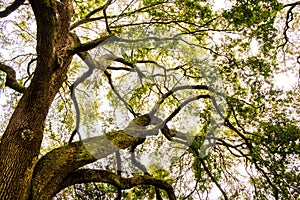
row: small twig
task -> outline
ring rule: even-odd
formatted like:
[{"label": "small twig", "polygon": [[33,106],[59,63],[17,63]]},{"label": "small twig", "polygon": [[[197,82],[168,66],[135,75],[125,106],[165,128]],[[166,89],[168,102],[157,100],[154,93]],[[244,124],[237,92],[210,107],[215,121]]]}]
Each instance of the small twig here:
[{"label": "small twig", "polygon": [[125,100],[119,93],[115,88],[112,81],[111,74],[106,70],[105,69],[104,73],[108,80],[109,84],[111,88],[115,94],[119,99],[119,100],[123,102],[125,106],[133,115],[133,116],[137,116],[137,115],[134,111],[134,110],[131,105],[128,104]]},{"label": "small twig", "polygon": [[[211,173],[207,166],[206,165],[203,159],[199,157],[196,158],[199,159],[199,160],[205,171],[211,179],[216,185],[223,195],[224,199],[227,200],[228,200],[227,194],[226,193],[222,188],[221,186],[214,177]],[[197,155],[200,153],[197,151],[198,150],[192,147],[190,147],[194,152]]]}]

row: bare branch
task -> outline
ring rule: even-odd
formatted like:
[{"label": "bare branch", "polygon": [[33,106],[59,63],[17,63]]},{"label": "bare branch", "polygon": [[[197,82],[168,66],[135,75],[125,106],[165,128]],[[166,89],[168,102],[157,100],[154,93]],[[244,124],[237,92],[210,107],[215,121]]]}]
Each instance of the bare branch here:
[{"label": "bare branch", "polygon": [[0,63],[0,70],[6,73],[6,80],[5,85],[18,92],[23,93],[24,93],[26,89],[27,88],[21,85],[20,85],[16,79],[16,73],[14,69],[13,68],[2,63]]},{"label": "bare branch", "polygon": [[119,57],[112,59],[117,62],[119,62],[130,67],[136,71],[140,79],[141,78],[145,77],[145,76],[134,64],[129,62],[122,58],[117,58]]},{"label": "bare branch", "polygon": [[287,4],[286,5],[285,3],[284,8],[287,7],[291,7],[289,6],[294,7],[296,7],[294,6],[300,5],[300,1],[298,1],[293,3]]},{"label": "bare branch", "polygon": [[182,86],[176,87],[171,90],[163,95],[158,101],[150,113],[150,115],[154,115],[156,113],[160,106],[164,101],[166,99],[171,95],[178,91],[182,90],[191,89],[196,89],[212,91],[212,88],[209,87],[205,85],[184,85]]},{"label": "bare branch", "polygon": [[[226,193],[222,188],[220,184],[218,182],[214,177],[207,166],[206,165],[203,159],[197,156],[196,159],[198,159],[203,167],[205,171],[212,180],[216,185],[223,195],[225,200],[228,200],[227,194]],[[195,155],[198,155],[199,154],[198,150],[194,148],[192,146],[190,147],[192,151],[193,151]]]},{"label": "bare branch", "polygon": [[75,22],[70,26],[70,30],[72,30],[81,25],[86,23],[96,21],[101,20],[105,18],[104,16],[100,16],[102,17],[88,18],[84,18],[79,20]]},{"label": "bare branch", "polygon": [[131,105],[128,104],[125,100],[119,93],[115,88],[115,86],[114,86],[112,81],[111,74],[106,70],[105,69],[104,73],[108,80],[110,86],[114,93],[118,98],[119,100],[123,102],[126,107],[133,115],[133,116],[137,116],[137,115],[134,111],[134,110]]},{"label": "bare branch", "polygon": [[289,7],[290,7],[287,12],[286,17],[284,30],[283,34],[284,36],[284,40],[283,44],[279,45],[278,48],[284,48],[285,46],[289,41],[289,39],[287,33],[290,27],[290,23],[294,20],[294,15],[293,10],[296,6],[300,5],[300,1],[293,3],[284,5],[284,8]]},{"label": "bare branch", "polygon": [[111,184],[118,188],[121,188],[122,190],[129,189],[136,186],[141,185],[152,185],[162,189],[166,191],[170,200],[175,200],[176,198],[173,187],[164,180],[157,179],[148,175],[144,175],[136,176],[129,178],[125,178],[121,176],[111,172],[103,170],[80,169],[73,172],[69,173],[61,183],[57,187],[57,192],[64,188],[77,183],[82,183],[97,182],[101,182]]},{"label": "bare branch", "polygon": [[[97,66],[97,65],[91,57],[87,51],[83,51],[85,52],[76,52],[81,59],[86,63],[89,68],[89,69],[84,75],[74,82],[70,89],[71,89],[73,92],[76,87],[79,84],[83,81],[88,77],[90,76],[94,69],[99,68],[103,70],[105,75],[106,76],[111,87],[116,96],[123,102],[126,107],[133,115],[133,116],[137,116],[134,111],[132,107],[124,100],[115,88],[112,81],[111,76],[111,74],[105,69],[109,66]],[[81,46],[80,40],[76,34],[72,34],[72,36],[77,46]],[[107,59],[109,59],[116,60],[125,64],[126,63],[124,60],[117,58],[117,59],[113,56],[108,56]],[[72,136],[71,134],[71,139],[74,139],[73,138],[76,133],[77,132],[73,132]],[[76,108],[77,116],[79,116],[79,110],[80,109]],[[76,125],[76,129],[78,129],[78,121],[77,119]],[[75,100],[74,104],[76,104],[76,98],[73,98],[73,100]],[[108,39],[111,36],[107,36]],[[105,39],[101,40],[104,41]],[[73,140],[70,140],[70,141],[71,142]],[[114,58],[109,58],[112,57]]]},{"label": "bare branch", "polygon": [[201,158],[199,158],[200,161],[204,169],[208,175],[216,185],[223,195],[224,199],[227,200],[228,200],[227,194],[226,193],[222,188],[221,186],[214,177],[206,165],[203,159]]},{"label": "bare branch", "polygon": [[110,33],[112,34],[109,34],[99,38],[86,43],[81,44],[71,49],[70,50],[70,55],[73,55],[78,53],[87,51],[92,49],[96,47],[103,42],[108,39],[113,37],[114,35],[114,33]]},{"label": "bare branch", "polygon": [[[212,22],[218,18],[219,17],[217,17],[210,20],[202,25],[197,24],[192,22],[190,22],[183,20],[164,20],[166,21],[153,20],[141,22],[133,23],[120,24],[115,26],[112,26],[112,28],[118,28],[131,26],[148,25],[153,25],[157,24],[164,25],[175,24],[188,32],[184,34],[188,34],[200,32],[217,31],[230,31],[228,30],[223,30],[209,29],[205,29],[203,30],[199,28],[201,28],[205,27]],[[183,27],[181,24],[186,24],[200,29],[200,30],[193,31],[189,31],[188,29]]]},{"label": "bare branch", "polygon": [[105,16],[90,18],[92,15],[98,12],[103,10],[105,7],[105,5],[98,8],[93,11],[84,18],[77,21],[73,23],[70,27],[71,30],[83,24],[90,22],[101,20],[106,18],[109,19],[117,18],[115,21],[119,20],[120,18],[132,15],[139,12],[144,12],[144,10],[146,10],[155,6],[166,3],[167,2],[158,2],[158,3],[151,5],[140,8],[126,13],[124,12],[120,14],[116,15],[109,16],[105,17]]},{"label": "bare branch", "polygon": [[107,69],[112,70],[118,70],[131,71],[132,69],[131,68],[123,67],[118,67],[108,66]]},{"label": "bare branch", "polygon": [[[160,129],[173,118],[179,113],[182,108],[191,102],[196,100],[206,98],[211,99],[211,101],[217,112],[224,120],[224,125],[231,129],[232,130],[240,136],[245,142],[251,153],[252,151],[252,144],[250,143],[248,138],[243,134],[235,127],[232,124],[227,118],[225,118],[220,110],[214,97],[214,96],[206,94],[207,95],[199,95],[195,97],[188,99],[179,105],[164,121],[164,122],[160,123],[156,128]],[[167,93],[163,95],[163,96],[156,104],[152,110],[149,114],[150,116],[154,116],[155,112],[156,113],[160,106],[167,97],[171,95],[175,92],[180,90],[189,89],[197,89],[208,90],[213,92],[215,91],[211,88],[207,86],[203,85],[197,85],[193,86],[187,85],[183,85],[185,86],[180,86],[173,89]],[[168,132],[162,132],[166,137],[167,139],[171,140],[172,135],[168,135]]]},{"label": "bare branch", "polygon": [[11,5],[5,8],[5,10],[1,11],[0,12],[0,18],[1,18],[5,17],[9,15],[20,7],[25,1],[26,0],[15,0]]},{"label": "bare branch", "polygon": [[109,26],[108,19],[106,11],[108,7],[111,2],[111,0],[109,0],[104,7],[103,11],[103,15],[105,19],[105,23],[107,32],[110,34],[111,34],[111,31]]}]

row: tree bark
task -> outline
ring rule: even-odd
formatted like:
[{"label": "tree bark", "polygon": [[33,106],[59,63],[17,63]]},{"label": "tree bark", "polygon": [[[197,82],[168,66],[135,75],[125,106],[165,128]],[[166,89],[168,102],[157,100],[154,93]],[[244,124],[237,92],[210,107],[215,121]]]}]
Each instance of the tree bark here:
[{"label": "tree bark", "polygon": [[[68,48],[69,43],[67,42],[69,33],[70,20],[73,12],[71,1],[67,0],[61,2],[60,13],[57,9],[57,6],[50,0],[31,0],[30,2],[36,18],[37,28],[37,66],[31,83],[22,96],[17,106],[1,139],[0,148],[0,199],[24,200],[29,199],[31,180],[35,165],[36,165],[42,140],[46,117],[49,109],[54,98],[65,79],[68,68],[73,56],[69,56],[64,49]],[[59,63],[58,58],[63,61]]]}]

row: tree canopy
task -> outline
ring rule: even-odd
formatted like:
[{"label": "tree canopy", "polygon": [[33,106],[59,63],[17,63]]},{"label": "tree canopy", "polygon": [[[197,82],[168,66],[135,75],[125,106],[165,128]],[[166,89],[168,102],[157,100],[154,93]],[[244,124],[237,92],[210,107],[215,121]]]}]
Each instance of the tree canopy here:
[{"label": "tree canopy", "polygon": [[300,1],[254,0],[241,1],[171,0],[92,0],[17,0],[13,1],[3,0],[0,4],[0,92],[1,96],[0,131],[0,199],[40,200],[53,199],[254,199],[300,199],[300,172],[299,88],[298,82],[300,60],[299,49]]}]

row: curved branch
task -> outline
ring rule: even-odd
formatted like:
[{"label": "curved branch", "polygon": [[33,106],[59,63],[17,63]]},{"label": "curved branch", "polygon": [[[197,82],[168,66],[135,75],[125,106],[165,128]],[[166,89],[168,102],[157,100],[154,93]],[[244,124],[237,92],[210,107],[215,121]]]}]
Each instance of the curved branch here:
[{"label": "curved branch", "polygon": [[112,0],[108,0],[105,4],[101,6],[90,12],[90,13],[85,16],[85,18],[90,18],[90,17],[98,12],[102,11],[108,7],[112,2]]},{"label": "curved branch", "polygon": [[286,8],[284,7],[291,7],[289,6],[294,7],[296,7],[294,6],[300,5],[300,1],[298,1],[293,3],[287,4],[286,4],[282,7]]},{"label": "curved branch", "polygon": [[[198,156],[196,158],[197,160],[198,158],[205,171],[211,179],[216,185],[223,195],[225,200],[228,200],[227,194],[226,193],[222,188],[221,186],[210,171],[208,167],[206,165],[203,159]],[[194,155],[199,155],[199,154],[198,150],[191,146],[190,145],[190,149],[196,154]]]},{"label": "curved branch", "polygon": [[136,71],[140,79],[146,76],[135,66],[136,65],[130,62],[125,60],[124,58],[117,57],[112,60],[120,63],[121,63],[130,67]]},{"label": "curved branch", "polygon": [[[54,196],[62,188],[58,188],[58,185],[63,184],[66,176],[83,166],[105,157],[121,149],[124,149],[130,147],[137,142],[139,138],[129,135],[125,130],[114,130],[93,138],[88,138],[82,141],[76,142],[54,149],[42,157],[38,162],[34,170],[31,185],[32,185],[31,196],[32,199],[47,199],[51,196]],[[148,126],[151,122],[148,115],[142,115],[133,120],[135,123],[140,122],[140,126]]]},{"label": "curved branch", "polygon": [[129,105],[119,93],[115,88],[112,81],[111,74],[106,70],[105,69],[104,73],[108,80],[110,86],[114,93],[118,98],[119,100],[123,102],[125,106],[130,112],[133,116],[137,116],[137,115],[131,105]]},{"label": "curved branch", "polygon": [[[182,34],[192,34],[200,32],[217,31],[229,31],[227,30],[206,29],[203,30],[199,28],[205,27],[212,22],[218,18],[220,17],[216,17],[206,22],[205,23],[200,25],[196,23],[185,21],[187,20],[166,20],[162,21],[156,20],[155,21],[153,20],[141,22],[121,24],[114,26],[111,27],[114,28],[119,28],[131,26],[149,25],[153,25],[157,24],[164,25],[175,24],[182,28],[183,29],[187,32]],[[192,26],[201,30],[191,31],[179,24],[184,24]]]},{"label": "curved branch", "polygon": [[[170,142],[173,139],[171,138],[176,136],[177,131],[169,129],[166,124],[176,116],[180,111],[183,107],[194,101],[201,99],[206,99],[208,98],[212,100],[212,102],[216,109],[219,114],[223,117],[223,116],[219,109],[216,105],[216,102],[213,96],[209,95],[205,94],[207,95],[200,95],[193,97],[190,98],[186,100],[177,107],[164,121],[160,120],[159,121],[155,120],[156,121],[152,124],[156,126],[155,127],[151,129],[145,129],[142,125],[141,127],[138,123],[134,123],[134,119],[132,125],[130,122],[129,126],[124,129],[125,132],[136,137],[143,138],[147,136],[156,135],[159,129],[162,133]],[[149,119],[159,119],[155,117],[154,118],[154,113],[149,112],[151,113],[144,115],[149,117]]]},{"label": "curved branch", "polygon": [[114,36],[116,34],[112,33],[110,34],[109,34],[99,38],[86,43],[81,44],[71,49],[70,50],[70,55],[73,55],[78,53],[87,51],[92,49],[96,47],[103,42],[108,39]]},{"label": "curved branch", "polygon": [[162,189],[166,191],[170,200],[175,200],[176,198],[173,187],[165,181],[163,180],[157,179],[148,175],[144,175],[136,176],[129,178],[125,178],[111,172],[103,170],[81,169],[75,171],[68,174],[61,183],[61,184],[57,186],[57,191],[59,191],[64,188],[74,184],[80,183],[97,182],[101,182],[111,184],[122,189],[122,190],[129,189],[135,186],[142,185],[152,185]]},{"label": "curved branch", "polygon": [[[109,6],[110,3],[111,5],[112,0],[108,0],[106,3],[99,7],[93,10],[89,13],[83,18],[77,21],[73,24],[72,24],[70,28],[71,30],[77,27],[82,24],[87,23],[85,22],[89,22],[90,19],[95,19],[90,17],[97,13],[104,10],[105,9]],[[100,20],[102,17],[99,19]]]},{"label": "curved branch", "polygon": [[[97,21],[103,19],[105,19],[106,17],[104,16],[92,18],[89,18],[96,13],[103,10],[104,9],[106,5],[104,5],[96,9],[90,13],[85,17],[84,18],[77,21],[73,23],[70,27],[71,30],[83,24],[90,22]],[[166,3],[167,2],[160,2],[147,6],[141,8],[128,12],[125,13],[125,12],[122,13],[117,15],[107,16],[107,18],[111,18],[117,18],[114,22],[118,20],[122,17],[124,17],[132,15],[136,13],[141,12],[145,10],[153,7],[158,5]]]},{"label": "curved branch", "polygon": [[[168,122],[179,113],[180,110],[185,106],[191,102],[199,99],[206,98],[211,99],[211,101],[218,114],[224,119],[224,125],[231,129],[232,130],[240,136],[245,142],[251,153],[252,151],[253,153],[252,144],[248,141],[250,140],[235,127],[232,124],[222,113],[219,108],[215,99],[213,95],[204,94],[206,95],[199,95],[195,97],[188,99],[179,105],[165,120],[156,127],[157,128],[161,129]],[[199,89],[208,90],[214,92],[213,89],[207,86],[203,85],[197,85],[193,86],[186,85],[177,87],[165,94],[163,96],[156,104],[152,110],[149,114],[150,116],[154,116],[159,107],[168,96],[179,90],[188,89]],[[171,140],[171,137],[175,137],[173,136],[172,136],[166,132],[162,132],[167,139]]]},{"label": "curved branch", "polygon": [[16,73],[14,69],[13,68],[2,63],[0,63],[0,70],[6,73],[6,80],[5,85],[18,92],[23,93],[24,93],[26,89],[27,88],[21,85],[20,85],[16,79]]},{"label": "curved branch", "polygon": [[[91,57],[87,51],[80,52],[76,52],[76,47],[75,48],[75,53],[86,63],[89,68],[89,69],[86,73],[87,76],[81,77],[79,81],[80,82],[76,81],[78,84],[80,83],[88,77],[90,73],[91,72],[95,69],[98,68],[103,70],[106,77],[107,77],[109,84],[111,87],[116,96],[124,103],[126,107],[133,115],[133,116],[137,116],[136,115],[133,109],[121,96],[115,88],[112,81],[111,74],[105,69],[111,67],[109,66],[97,66],[97,64]],[[82,47],[82,45],[79,38],[76,34],[72,34],[73,39],[77,47]],[[104,59],[111,60],[115,60],[119,62],[125,63],[125,61],[120,58],[115,58],[115,56],[111,55],[113,56],[109,56],[106,58]],[[113,37],[113,34],[110,34],[111,36],[108,35],[107,38],[112,37]],[[105,39],[100,38],[99,41],[102,40],[102,43]],[[71,87],[75,88],[77,86],[73,86]],[[100,65],[104,63],[99,63]],[[73,134],[73,138],[75,133]],[[74,98],[75,100],[77,99],[75,98]]]},{"label": "curved branch", "polygon": [[226,193],[222,188],[221,186],[214,177],[206,165],[203,159],[201,158],[199,158],[200,162],[202,165],[204,169],[208,175],[216,185],[223,195],[225,200],[228,200],[227,194]]},{"label": "curved branch", "polygon": [[[81,140],[81,137],[79,133],[78,132],[80,123],[80,111],[75,92],[76,91],[76,87],[81,83],[93,73],[94,66],[93,61],[89,55],[87,55],[84,60],[87,64],[89,68],[86,72],[73,83],[69,88],[71,92],[71,95],[74,105],[76,116],[75,130],[72,133],[69,140],[69,143],[70,145],[76,133],[78,133],[79,139]],[[82,54],[81,56],[83,56]]]},{"label": "curved branch", "polygon": [[289,7],[290,7],[287,12],[286,17],[284,30],[283,34],[284,36],[284,40],[283,44],[279,45],[278,48],[284,48],[289,41],[289,37],[288,37],[287,33],[290,27],[290,21],[291,23],[294,19],[293,9],[297,6],[300,5],[300,1],[299,1],[297,2],[296,2],[289,4],[284,5],[284,8]]},{"label": "curved branch", "polygon": [[[89,68],[89,72],[90,70],[91,72],[95,69],[98,68],[103,70],[105,76],[107,77],[108,81],[109,84],[111,88],[120,101],[122,101],[126,107],[133,115],[133,116],[137,116],[133,109],[124,99],[115,88],[115,87],[112,81],[111,74],[105,69],[110,69],[110,66],[102,66],[103,63],[98,63],[94,62],[88,52],[79,52],[81,53],[77,53],[82,60],[86,63]],[[116,57],[112,55],[111,57],[109,56],[106,58],[105,59],[109,60],[113,60],[124,63],[129,64],[120,58],[116,58]],[[86,79],[89,76],[83,76],[85,77],[81,77],[81,81],[79,83]],[[97,64],[100,64],[100,66],[97,66]]]},{"label": "curved branch", "polygon": [[103,10],[103,15],[105,19],[105,23],[107,32],[110,34],[111,34],[111,31],[109,25],[106,11],[111,1],[112,0],[109,0],[106,4]]},{"label": "curved branch", "polygon": [[5,10],[1,11],[0,12],[0,18],[6,17],[19,8],[25,1],[26,0],[15,0],[11,5],[5,8]]},{"label": "curved branch", "polygon": [[57,185],[60,184],[67,175],[72,172],[87,164],[94,162],[98,159],[103,158],[115,152],[120,149],[124,149],[130,147],[138,138],[129,135],[125,132],[121,130],[117,131],[114,130],[103,135],[97,136],[98,137],[89,138],[79,142],[75,142],[55,149],[51,151],[42,157],[38,162],[34,170],[32,181],[31,185],[32,185],[31,195],[32,199],[48,199],[48,197],[56,194],[57,190]]},{"label": "curved branch", "polygon": [[150,114],[152,116],[156,113],[160,106],[164,101],[166,99],[171,95],[178,91],[183,90],[189,89],[193,89],[206,90],[212,91],[214,90],[210,87],[205,85],[182,85],[184,86],[179,86],[174,88],[168,92],[163,95],[157,102],[151,111]]},{"label": "curved branch", "polygon": [[198,96],[190,98],[181,103],[171,114],[172,115],[169,115],[165,121],[166,124],[168,122],[178,114],[180,110],[188,104],[192,102],[193,101],[201,99],[205,99],[209,98],[212,99],[212,96],[208,95],[198,95]]}]

